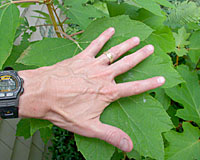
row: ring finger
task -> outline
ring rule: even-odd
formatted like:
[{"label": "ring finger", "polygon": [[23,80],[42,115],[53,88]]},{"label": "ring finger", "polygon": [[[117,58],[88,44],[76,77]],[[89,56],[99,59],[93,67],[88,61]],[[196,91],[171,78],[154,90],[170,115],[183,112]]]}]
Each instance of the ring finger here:
[{"label": "ring finger", "polygon": [[106,64],[108,64],[112,61],[115,61],[116,60],[122,55],[131,49],[138,45],[140,41],[138,37],[133,37],[118,45],[113,47],[106,52],[105,53],[107,54],[103,54],[97,58],[99,60]]}]

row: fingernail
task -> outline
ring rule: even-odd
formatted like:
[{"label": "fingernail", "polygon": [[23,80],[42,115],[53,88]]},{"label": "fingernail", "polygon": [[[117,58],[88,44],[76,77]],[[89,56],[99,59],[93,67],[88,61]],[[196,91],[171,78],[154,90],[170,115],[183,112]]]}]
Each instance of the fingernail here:
[{"label": "fingernail", "polygon": [[153,51],[154,49],[153,45],[148,45],[147,48],[149,51]]},{"label": "fingernail", "polygon": [[107,30],[112,33],[113,32],[116,30],[112,27],[111,27]]},{"label": "fingernail", "polygon": [[124,139],[121,139],[120,144],[120,149],[124,151],[127,151],[129,148],[129,143],[127,139],[126,138],[122,138]]},{"label": "fingernail", "polygon": [[137,43],[141,42],[140,41],[139,37],[133,37],[133,41]]},{"label": "fingernail", "polygon": [[163,77],[159,77],[157,80],[158,83],[163,84],[165,82],[165,78]]}]

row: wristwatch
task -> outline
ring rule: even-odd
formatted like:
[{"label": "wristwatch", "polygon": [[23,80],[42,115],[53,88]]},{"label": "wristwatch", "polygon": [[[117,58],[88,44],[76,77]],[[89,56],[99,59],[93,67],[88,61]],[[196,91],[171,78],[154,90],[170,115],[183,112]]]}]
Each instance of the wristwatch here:
[{"label": "wristwatch", "polygon": [[14,118],[18,118],[18,112],[19,98],[20,96],[23,92],[24,91],[23,86],[23,79],[19,77],[19,76],[16,71],[12,70],[6,70],[4,71],[0,71],[0,117],[4,119]]}]

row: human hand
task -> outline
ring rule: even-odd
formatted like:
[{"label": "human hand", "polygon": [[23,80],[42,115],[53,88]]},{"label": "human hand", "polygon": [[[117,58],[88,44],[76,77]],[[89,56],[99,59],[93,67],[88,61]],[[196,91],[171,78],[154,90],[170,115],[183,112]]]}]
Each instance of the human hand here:
[{"label": "human hand", "polygon": [[[109,58],[104,54],[96,58],[95,57],[107,41],[111,38],[114,33],[114,28],[110,28],[105,31],[83,51],[72,58],[63,61],[48,67],[42,67],[35,70],[21,71],[18,73],[24,80],[24,94],[20,97],[19,110],[19,116],[24,117],[28,117],[46,119],[50,121],[54,124],[69,131],[85,136],[99,138],[113,145],[126,152],[132,151],[133,146],[131,138],[124,132],[120,129],[100,122],[100,116],[104,109],[112,102],[120,98],[135,95],[158,87],[164,84],[165,80],[163,77],[156,77],[144,80],[116,84],[114,78],[119,75],[129,70],[153,53],[154,49],[152,45],[148,45],[132,54],[127,56],[112,64],[109,64]],[[112,47],[109,51],[112,55],[114,60],[116,60],[126,52],[139,44],[139,38],[134,37],[116,46]]]}]

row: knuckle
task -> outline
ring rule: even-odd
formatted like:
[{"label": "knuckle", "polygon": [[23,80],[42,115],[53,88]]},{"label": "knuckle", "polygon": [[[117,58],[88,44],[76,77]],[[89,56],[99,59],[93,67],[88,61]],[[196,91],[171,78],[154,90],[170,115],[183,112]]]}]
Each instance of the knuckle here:
[{"label": "knuckle", "polygon": [[116,89],[109,87],[104,87],[101,92],[102,92],[103,96],[104,94],[108,100],[108,101],[112,101],[116,100],[117,96],[118,98],[118,93]]},{"label": "knuckle", "polygon": [[117,131],[110,130],[109,129],[105,135],[105,140],[109,143],[115,142],[112,140],[120,139],[120,137]]},{"label": "knuckle", "polygon": [[135,94],[137,94],[141,92],[142,85],[140,84],[142,83],[136,82],[134,84],[134,90]]},{"label": "knuckle", "polygon": [[102,42],[98,39],[96,39],[92,41],[91,44],[93,46],[97,46],[101,45]]},{"label": "knuckle", "polygon": [[128,56],[127,56],[123,58],[123,62],[126,68],[132,68],[133,66],[132,62]]}]

